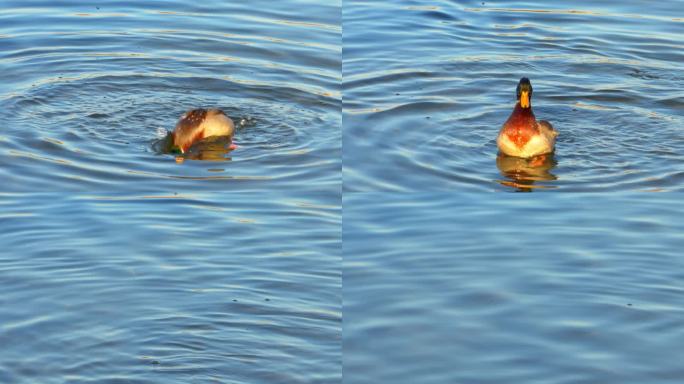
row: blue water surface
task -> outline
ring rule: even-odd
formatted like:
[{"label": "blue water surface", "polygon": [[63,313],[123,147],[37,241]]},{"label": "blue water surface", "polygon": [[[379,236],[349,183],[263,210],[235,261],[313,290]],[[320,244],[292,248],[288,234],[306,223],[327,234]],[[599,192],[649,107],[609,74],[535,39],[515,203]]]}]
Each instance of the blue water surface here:
[{"label": "blue water surface", "polygon": [[[0,110],[0,280],[0,383],[339,383],[341,379],[341,91],[341,2],[298,0],[284,2],[182,1],[8,1],[0,4]],[[155,152],[154,145],[188,108],[220,107],[240,125],[234,137],[239,149],[210,159],[177,162],[173,155]]]},{"label": "blue water surface", "polygon": [[[5,112],[0,137],[0,176],[4,181],[0,190],[17,191],[71,190],[176,191],[297,189],[304,184],[312,188],[340,189],[341,181],[340,79],[341,55],[341,2],[294,1],[250,3],[219,1],[190,2],[124,1],[4,1],[0,10],[0,71],[4,75],[0,87],[0,108]],[[202,107],[221,108],[241,126],[234,139],[241,148],[213,161],[190,161],[177,166],[172,155],[158,155],[151,145],[171,129],[185,111]]]},{"label": "blue water surface", "polygon": [[[396,0],[382,1],[352,0],[345,3],[343,11],[344,35],[343,85],[344,101],[344,188],[349,191],[520,191],[682,191],[684,187],[684,75],[684,3],[680,0],[660,2],[629,1],[526,1],[508,0],[418,1]],[[514,107],[516,84],[523,75],[530,78],[534,89],[532,105],[537,118],[550,121],[559,133],[554,157],[539,166],[513,160],[497,161],[496,135]]]},{"label": "blue water surface", "polygon": [[521,194],[504,200],[476,194],[401,194],[351,193],[345,195],[343,233],[344,255],[344,377],[346,383],[523,383],[538,384],[593,383],[620,384],[635,383],[673,384],[682,382],[684,353],[684,260],[681,250],[684,246],[681,195],[633,194],[613,196],[598,194],[555,194],[533,199]]}]

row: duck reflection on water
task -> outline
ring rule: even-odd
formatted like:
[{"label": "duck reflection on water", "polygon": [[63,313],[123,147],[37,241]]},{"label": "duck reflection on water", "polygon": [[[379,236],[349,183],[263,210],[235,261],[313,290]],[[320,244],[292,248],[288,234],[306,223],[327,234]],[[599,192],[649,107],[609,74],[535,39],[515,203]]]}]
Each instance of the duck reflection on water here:
[{"label": "duck reflection on water", "polygon": [[553,153],[541,155],[530,158],[521,158],[499,153],[496,160],[497,166],[502,175],[509,180],[500,180],[499,183],[506,186],[513,187],[522,192],[530,192],[535,188],[555,188],[555,186],[543,185],[534,185],[538,182],[551,181],[558,179],[555,175],[550,173],[557,164]]},{"label": "duck reflection on water", "polygon": [[176,155],[176,161],[181,162],[185,160],[227,161],[232,159],[226,156],[236,148],[230,137],[222,136],[213,137],[205,139],[194,144],[187,149],[185,153],[181,153],[174,145],[173,140],[173,136],[171,132],[167,132],[166,136],[155,141],[152,145],[153,150],[158,154],[171,154]]}]

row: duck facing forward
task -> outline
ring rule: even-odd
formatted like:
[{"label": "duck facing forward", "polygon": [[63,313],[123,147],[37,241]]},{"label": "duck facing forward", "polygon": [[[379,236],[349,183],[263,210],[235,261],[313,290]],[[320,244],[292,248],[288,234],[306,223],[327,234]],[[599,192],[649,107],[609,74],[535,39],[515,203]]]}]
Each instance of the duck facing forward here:
[{"label": "duck facing forward", "polygon": [[533,90],[530,82],[528,78],[524,77],[519,80],[516,92],[517,96],[517,101],[513,111],[501,129],[497,138],[497,144],[500,151],[506,155],[524,158],[529,158],[553,152],[556,138],[558,133],[547,120],[537,121],[533,112],[531,103]]},{"label": "duck facing forward", "polygon": [[[174,147],[177,147],[183,154],[195,143],[206,138],[217,136],[225,136],[229,137],[231,141],[235,130],[234,122],[221,110],[217,109],[194,109],[182,115],[175,127],[172,135]],[[231,145],[231,150],[236,146]]]}]

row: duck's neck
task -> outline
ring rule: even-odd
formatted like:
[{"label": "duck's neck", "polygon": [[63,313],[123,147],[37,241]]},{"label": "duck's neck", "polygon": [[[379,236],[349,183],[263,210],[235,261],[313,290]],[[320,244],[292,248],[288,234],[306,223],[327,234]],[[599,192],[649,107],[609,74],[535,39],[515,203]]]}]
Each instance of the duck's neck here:
[{"label": "duck's neck", "polygon": [[528,116],[534,119],[535,118],[534,114],[532,110],[532,106],[531,105],[527,108],[523,108],[520,104],[519,100],[515,106],[513,113],[515,115],[523,117],[527,117]]},{"label": "duck's neck", "polygon": [[517,130],[522,129],[536,129],[536,119],[532,110],[531,106],[528,108],[522,108],[518,102],[512,112],[505,124],[506,129],[513,129]]}]

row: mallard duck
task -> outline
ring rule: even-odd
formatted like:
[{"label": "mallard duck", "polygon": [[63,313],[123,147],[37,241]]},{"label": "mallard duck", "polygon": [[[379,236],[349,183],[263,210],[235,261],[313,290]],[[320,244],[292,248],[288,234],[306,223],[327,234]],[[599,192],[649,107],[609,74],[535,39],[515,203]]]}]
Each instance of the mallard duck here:
[{"label": "mallard duck", "polygon": [[[181,116],[172,133],[173,145],[184,153],[195,143],[203,139],[216,136],[227,136],[232,140],[235,129],[233,121],[221,110],[217,109],[194,109]],[[231,143],[231,149],[236,148]]]},{"label": "mallard duck", "polygon": [[524,77],[519,80],[516,92],[517,97],[517,101],[513,111],[501,129],[497,139],[497,145],[501,152],[507,155],[524,158],[528,158],[553,152],[557,133],[549,122],[544,120],[537,121],[533,112],[531,102],[533,90],[530,82],[528,78]]}]

